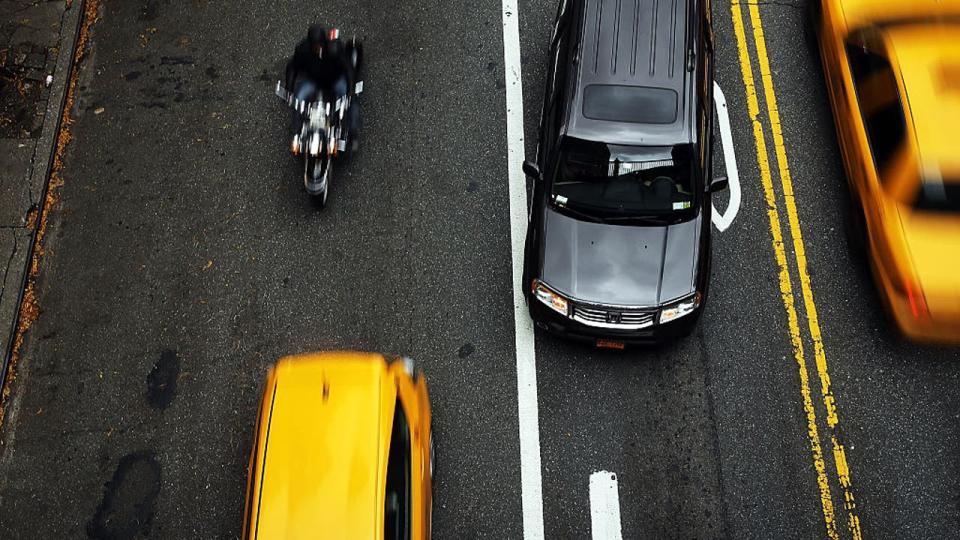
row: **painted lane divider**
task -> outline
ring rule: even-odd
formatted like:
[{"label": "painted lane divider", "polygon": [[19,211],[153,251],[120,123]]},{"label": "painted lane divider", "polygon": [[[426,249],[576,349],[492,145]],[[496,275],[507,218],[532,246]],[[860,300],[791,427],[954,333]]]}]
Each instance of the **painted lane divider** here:
[{"label": "painted lane divider", "polygon": [[522,164],[525,155],[521,63],[517,0],[502,0],[502,13],[504,52],[507,158],[512,256],[512,280],[517,380],[523,538],[527,540],[542,540],[544,536],[539,421],[533,321],[529,317],[521,291],[525,237],[528,217],[526,185]]},{"label": "painted lane divider", "polygon": [[729,200],[726,212],[721,214],[713,206],[712,221],[718,231],[722,232],[729,228],[739,211],[741,204],[741,189],[733,139],[725,97],[719,85],[714,81],[714,100],[717,113],[726,170],[729,183]]},{"label": "painted lane divider", "polygon": [[607,471],[599,471],[591,474],[589,481],[589,487],[591,510],[592,540],[622,540],[622,535],[617,475]]}]

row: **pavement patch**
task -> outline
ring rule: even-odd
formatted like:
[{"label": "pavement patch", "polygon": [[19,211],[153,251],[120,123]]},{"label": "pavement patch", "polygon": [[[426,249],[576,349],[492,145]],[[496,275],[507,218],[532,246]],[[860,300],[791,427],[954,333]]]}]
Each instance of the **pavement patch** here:
[{"label": "pavement patch", "polygon": [[135,452],[121,458],[111,480],[105,484],[104,496],[86,530],[89,537],[99,539],[133,538],[140,534],[146,537],[149,533],[157,498],[160,492],[162,467],[153,455],[145,452]]}]

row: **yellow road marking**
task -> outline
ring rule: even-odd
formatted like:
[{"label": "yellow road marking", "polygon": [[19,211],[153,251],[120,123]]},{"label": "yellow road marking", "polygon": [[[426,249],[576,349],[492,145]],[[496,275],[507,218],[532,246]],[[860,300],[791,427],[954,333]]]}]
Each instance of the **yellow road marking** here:
[{"label": "yellow road marking", "polygon": [[742,15],[739,0],[732,0],[731,9],[748,106],[748,111],[753,127],[758,166],[764,190],[775,256],[779,269],[779,283],[782,300],[786,311],[794,357],[798,367],[803,404],[807,419],[807,433],[818,483],[823,516],[827,534],[832,539],[839,539],[830,487],[826,472],[826,465],[820,440],[800,331],[779,216],[777,208],[763,127],[759,119],[760,111],[753,71],[748,52]]},{"label": "yellow road marking", "polygon": [[774,144],[795,257],[809,330],[814,347],[815,362],[820,380],[822,399],[827,412],[826,421],[832,432],[831,443],[834,449],[834,455],[843,459],[835,459],[837,472],[844,494],[844,505],[848,518],[847,524],[854,540],[860,540],[862,535],[856,511],[854,493],[842,445],[838,444],[835,430],[839,421],[835,398],[830,387],[830,377],[808,270],[801,227],[797,210],[781,124],[759,8],[756,0],[748,0],[749,9],[765,98]]}]

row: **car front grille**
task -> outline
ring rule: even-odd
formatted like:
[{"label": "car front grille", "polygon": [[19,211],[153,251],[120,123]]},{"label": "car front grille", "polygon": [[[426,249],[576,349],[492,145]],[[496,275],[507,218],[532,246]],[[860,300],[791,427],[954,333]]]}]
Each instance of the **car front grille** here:
[{"label": "car front grille", "polygon": [[590,306],[576,303],[573,307],[573,319],[590,326],[614,329],[633,330],[645,328],[653,325],[658,311],[647,309],[622,309],[610,307]]}]

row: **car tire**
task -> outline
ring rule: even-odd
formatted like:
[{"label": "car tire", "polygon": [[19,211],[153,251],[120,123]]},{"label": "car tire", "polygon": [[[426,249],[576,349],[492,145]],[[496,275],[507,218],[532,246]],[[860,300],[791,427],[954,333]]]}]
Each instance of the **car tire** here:
[{"label": "car tire", "polygon": [[804,35],[808,50],[818,65],[820,60],[819,47],[819,29],[822,17],[821,10],[822,9],[819,0],[808,0],[807,5],[805,20],[803,25],[804,29]]},{"label": "car tire", "polygon": [[863,265],[866,260],[867,252],[867,239],[865,219],[862,209],[851,202],[847,213],[847,217],[845,225],[845,238],[852,260],[859,265]]},{"label": "car tire", "polygon": [[435,469],[435,462],[434,441],[432,431],[429,440],[429,464],[431,481],[434,477]]}]

